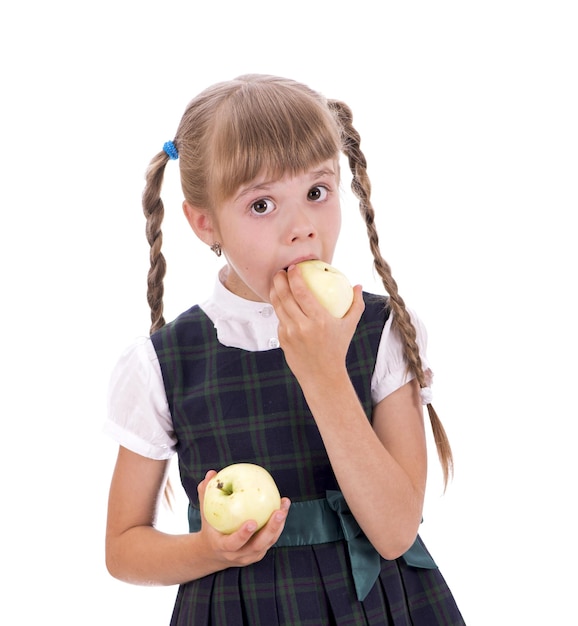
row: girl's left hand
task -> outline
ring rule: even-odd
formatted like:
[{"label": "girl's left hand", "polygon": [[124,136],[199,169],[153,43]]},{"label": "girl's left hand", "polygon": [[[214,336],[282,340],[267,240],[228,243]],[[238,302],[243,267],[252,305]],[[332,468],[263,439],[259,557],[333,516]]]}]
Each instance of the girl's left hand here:
[{"label": "girl's left hand", "polygon": [[272,289],[270,295],[270,302],[274,307],[279,320],[278,337],[289,366],[301,384],[327,378],[344,371],[347,352],[354,333],[365,307],[362,295],[362,289],[359,285],[354,288],[354,300],[348,312],[340,319],[334,317],[320,304],[304,282],[299,267],[294,266],[286,271],[280,271],[274,276]]}]

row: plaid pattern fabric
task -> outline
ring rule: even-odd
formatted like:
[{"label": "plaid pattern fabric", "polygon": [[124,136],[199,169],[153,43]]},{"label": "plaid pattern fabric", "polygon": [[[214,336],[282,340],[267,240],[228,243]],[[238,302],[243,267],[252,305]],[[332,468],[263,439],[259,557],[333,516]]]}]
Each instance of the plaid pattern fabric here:
[{"label": "plaid pattern fabric", "polygon": [[[234,462],[250,462],[262,465],[271,472],[282,494],[297,502],[325,497],[326,492],[338,487],[320,436],[297,381],[287,366],[281,349],[257,352],[225,347],[218,342],[213,324],[199,307],[194,307],[155,333],[152,339],[160,364],[176,435],[181,480],[193,507],[198,505],[196,488],[208,469],[219,469]],[[450,625],[463,623],[449,591],[438,570],[418,570],[398,561],[383,561],[379,580],[363,602],[357,601],[345,541],[319,545],[271,549],[262,561],[244,568],[232,568],[180,586],[171,625],[210,626],[340,625],[431,624]],[[389,313],[387,302],[383,297],[364,294],[366,309],[351,344],[347,358],[348,371],[367,416],[371,419],[370,383],[382,330]]]}]

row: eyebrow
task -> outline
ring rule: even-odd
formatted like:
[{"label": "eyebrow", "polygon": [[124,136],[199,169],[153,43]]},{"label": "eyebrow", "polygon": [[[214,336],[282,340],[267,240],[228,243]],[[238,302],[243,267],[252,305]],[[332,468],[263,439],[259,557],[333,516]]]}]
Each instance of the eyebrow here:
[{"label": "eyebrow", "polygon": [[318,178],[326,176],[331,176],[335,177],[336,175],[335,171],[332,169],[323,169],[317,171],[311,172],[311,177],[314,178]]},{"label": "eyebrow", "polygon": [[[235,198],[236,201],[248,194],[258,191],[267,191],[271,185],[275,183],[279,179],[270,179],[272,180],[261,181],[252,185],[244,187]],[[328,168],[330,169],[323,169],[312,171],[307,173],[311,179],[321,178],[325,176],[335,177],[336,175],[335,170]]]}]

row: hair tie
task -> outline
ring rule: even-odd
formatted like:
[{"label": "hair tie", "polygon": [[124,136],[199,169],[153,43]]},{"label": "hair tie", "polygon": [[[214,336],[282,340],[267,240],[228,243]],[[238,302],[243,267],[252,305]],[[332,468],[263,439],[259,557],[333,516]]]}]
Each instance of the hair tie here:
[{"label": "hair tie", "polygon": [[178,150],[173,142],[174,141],[168,141],[163,144],[163,149],[168,156],[170,160],[177,160],[179,156]]},{"label": "hair tie", "polygon": [[433,397],[433,395],[431,387],[422,387],[424,388],[420,388],[420,396],[422,404],[423,405],[431,404]]}]

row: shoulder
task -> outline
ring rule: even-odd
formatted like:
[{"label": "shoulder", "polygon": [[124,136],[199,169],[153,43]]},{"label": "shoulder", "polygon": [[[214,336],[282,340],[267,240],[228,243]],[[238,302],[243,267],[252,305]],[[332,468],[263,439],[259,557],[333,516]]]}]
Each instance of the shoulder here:
[{"label": "shoulder", "polygon": [[[372,383],[372,392],[375,404],[413,378],[413,375],[408,372],[403,343],[394,323],[394,315],[392,311],[384,325],[379,347],[377,360]],[[431,384],[433,373],[427,355],[427,329],[419,316],[414,310],[407,308],[408,312],[416,332],[416,339],[427,382]]]},{"label": "shoulder", "polygon": [[200,305],[195,305],[180,314],[174,319],[163,326],[151,335],[151,339],[158,335],[166,334],[195,322],[197,322],[202,318],[203,314]]},{"label": "shoulder", "polygon": [[[403,348],[400,334],[395,325],[395,314],[391,312],[384,327],[382,338],[382,344],[390,349],[387,351],[392,355],[397,355],[397,360],[403,360]],[[412,309],[406,308],[416,332],[416,340],[421,352],[425,353],[427,346],[427,331],[426,327],[418,313]]]},{"label": "shoulder", "polygon": [[363,292],[363,297],[365,304],[365,308],[361,320],[362,324],[367,325],[374,325],[383,326],[390,317],[391,310],[390,312],[389,298],[386,296],[367,292]]},{"label": "shoulder", "polygon": [[197,304],[179,315],[173,320],[167,323],[159,329],[152,333],[150,338],[152,343],[157,351],[175,344],[194,333],[206,316]]},{"label": "shoulder", "polygon": [[[368,292],[363,292],[363,296],[366,307],[362,319],[364,318],[369,321],[382,321],[384,325],[383,333],[384,339],[390,338],[394,341],[399,341],[399,336],[394,322],[395,314],[392,310],[389,296],[381,295]],[[427,343],[427,330],[421,318],[414,309],[407,307],[406,308],[416,332],[418,344],[425,346]]]},{"label": "shoulder", "polygon": [[140,337],[123,350],[113,369],[109,382],[109,399],[113,397],[126,396],[128,390],[132,401],[138,397],[143,389],[152,389],[153,384],[161,381],[159,362],[154,346],[149,337]]},{"label": "shoulder", "polygon": [[123,351],[112,372],[109,382],[107,404],[107,417],[104,429],[118,444],[147,457],[157,459],[166,459],[173,455],[175,442],[172,424],[158,359],[151,341],[148,337],[141,337]]},{"label": "shoulder", "polygon": [[146,371],[151,367],[151,363],[155,364],[158,360],[153,346],[150,337],[142,336],[137,338],[123,350],[117,361],[113,374],[125,375],[127,373],[138,373],[144,370]]}]

